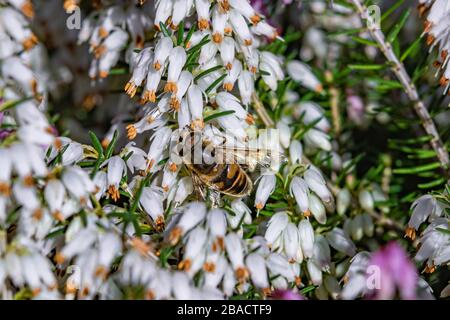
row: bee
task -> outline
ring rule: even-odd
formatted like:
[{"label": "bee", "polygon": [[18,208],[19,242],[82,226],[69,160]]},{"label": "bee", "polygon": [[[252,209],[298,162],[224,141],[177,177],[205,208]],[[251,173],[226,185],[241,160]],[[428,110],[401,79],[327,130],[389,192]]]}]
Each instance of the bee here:
[{"label": "bee", "polygon": [[203,199],[205,199],[209,190],[211,196],[217,198],[220,194],[229,196],[233,198],[241,198],[249,195],[253,188],[253,182],[246,171],[253,171],[258,166],[266,168],[270,167],[273,160],[284,158],[277,152],[273,152],[267,149],[231,146],[225,144],[227,138],[221,137],[223,140],[220,145],[213,143],[210,139],[203,137],[201,132],[187,128],[182,131],[179,138],[179,143],[182,143],[182,150],[179,150],[178,155],[191,175],[194,187]]}]

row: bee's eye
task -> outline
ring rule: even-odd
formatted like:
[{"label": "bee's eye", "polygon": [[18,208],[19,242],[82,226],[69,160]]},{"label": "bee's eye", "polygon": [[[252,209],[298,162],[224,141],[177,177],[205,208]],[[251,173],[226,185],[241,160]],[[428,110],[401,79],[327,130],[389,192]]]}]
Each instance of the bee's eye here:
[{"label": "bee's eye", "polygon": [[181,136],[179,136],[178,142],[181,143],[183,141],[183,137]]}]

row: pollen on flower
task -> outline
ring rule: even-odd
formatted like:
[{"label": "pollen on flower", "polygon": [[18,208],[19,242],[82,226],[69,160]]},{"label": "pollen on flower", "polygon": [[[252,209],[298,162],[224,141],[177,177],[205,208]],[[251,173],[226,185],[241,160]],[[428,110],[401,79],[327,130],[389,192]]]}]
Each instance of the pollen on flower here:
[{"label": "pollen on flower", "polygon": [[232,30],[231,26],[226,26],[224,29],[224,33],[227,35],[231,35],[232,34]]},{"label": "pollen on flower", "polygon": [[156,230],[159,232],[160,232],[164,231],[165,227],[165,221],[163,216],[158,216],[155,222],[156,226]]},{"label": "pollen on flower", "polygon": [[246,39],[245,38],[244,43],[246,46],[251,46],[253,42],[252,39]]},{"label": "pollen on flower", "polygon": [[180,102],[176,96],[172,96],[170,100],[169,104],[171,108],[178,112],[180,108],[181,103]]},{"label": "pollen on flower", "polygon": [[32,296],[34,297],[38,295],[39,295],[40,291],[41,293],[41,288],[34,288],[32,291]]},{"label": "pollen on flower", "polygon": [[193,262],[189,259],[186,259],[182,261],[177,265],[179,266],[177,266],[179,270],[188,271],[190,270],[192,263]]},{"label": "pollen on flower", "polygon": [[209,29],[209,25],[210,25],[209,21],[206,19],[199,19],[197,25],[198,23],[198,29],[202,31],[208,29]]},{"label": "pollen on flower", "polygon": [[307,218],[311,216],[311,211],[309,209],[305,211],[304,210],[303,215],[306,219]]},{"label": "pollen on flower", "polygon": [[65,257],[61,252],[57,252],[59,253],[56,253],[54,259],[57,264],[62,264],[64,263],[66,258]]},{"label": "pollen on flower", "polygon": [[103,70],[99,72],[99,76],[102,80],[103,79],[107,78],[109,74],[108,71]]},{"label": "pollen on flower", "polygon": [[11,189],[9,184],[5,182],[0,182],[0,195],[1,195],[5,197],[9,197],[11,193]]},{"label": "pollen on flower", "polygon": [[433,263],[431,266],[427,264],[423,272],[426,273],[430,274],[435,272],[436,271],[436,267]]},{"label": "pollen on flower", "polygon": [[30,175],[29,175],[25,177],[23,181],[24,186],[29,187],[35,186],[34,185],[34,178]]},{"label": "pollen on flower", "polygon": [[213,41],[217,44],[220,44],[222,42],[223,38],[223,36],[219,33],[214,33],[212,37]]},{"label": "pollen on flower", "polygon": [[204,127],[204,121],[201,119],[196,119],[194,120],[193,120],[190,126],[193,130],[198,129],[203,129]]},{"label": "pollen on flower", "polygon": [[178,85],[174,82],[167,82],[164,88],[164,92],[165,92],[168,93],[166,92],[176,93],[178,89],[177,86]]},{"label": "pollen on flower", "polygon": [[176,164],[173,162],[169,165],[169,170],[172,172],[176,172],[178,168]]},{"label": "pollen on flower", "polygon": [[98,266],[95,271],[95,276],[102,279],[106,279],[108,274],[108,271],[106,267],[104,266]]},{"label": "pollen on flower", "polygon": [[35,46],[38,44],[38,40],[36,36],[33,33],[32,35],[23,41],[22,44],[26,52],[30,50]]},{"label": "pollen on flower", "polygon": [[405,237],[409,238],[414,241],[416,237],[416,230],[413,228],[408,226],[405,231]]},{"label": "pollen on flower", "polygon": [[116,202],[119,200],[120,196],[119,190],[113,185],[110,185],[107,191],[113,201]]},{"label": "pollen on flower", "polygon": [[137,91],[137,87],[134,83],[133,81],[129,81],[126,85],[125,88],[125,92],[132,98],[134,97]]},{"label": "pollen on flower", "polygon": [[247,114],[246,121],[249,125],[253,125],[255,123],[253,115],[252,116],[249,112],[249,114]]},{"label": "pollen on flower", "polygon": [[158,71],[161,69],[161,65],[159,61],[156,61],[153,65],[154,69]]},{"label": "pollen on flower", "polygon": [[302,282],[301,277],[297,276],[295,278],[295,282],[296,286],[301,286]]},{"label": "pollen on flower", "polygon": [[230,82],[226,82],[223,84],[223,88],[227,91],[229,92],[233,90],[234,86],[234,84]]},{"label": "pollen on flower", "polygon": [[77,290],[77,285],[72,281],[67,281],[65,289],[65,293],[68,294],[76,294]]},{"label": "pollen on flower", "polygon": [[146,104],[144,103],[150,102],[154,103],[156,100],[156,92],[153,90],[146,90],[143,95],[141,99],[141,104]]},{"label": "pollen on flower", "polygon": [[148,289],[145,295],[145,298],[148,300],[154,300],[156,297],[155,293],[153,292],[155,291],[149,290]]},{"label": "pollen on flower", "polygon": [[33,4],[32,5],[31,1],[25,1],[21,8],[22,13],[27,17],[31,19],[33,18],[35,13],[34,11]]},{"label": "pollen on flower", "polygon": [[221,13],[224,13],[229,11],[230,9],[230,5],[228,0],[221,0],[223,1],[219,1],[219,6]]},{"label": "pollen on flower", "polygon": [[319,93],[323,92],[323,85],[321,84],[319,84],[314,88],[315,92]]},{"label": "pollen on flower", "polygon": [[99,58],[105,54],[107,50],[105,46],[101,45],[97,47],[94,50],[94,54],[95,58],[99,59]]},{"label": "pollen on flower", "polygon": [[53,214],[53,216],[55,219],[56,220],[61,222],[65,220],[64,215],[59,211],[55,211]]},{"label": "pollen on flower", "polygon": [[235,272],[236,276],[236,277],[240,283],[243,283],[248,279],[249,275],[248,269],[244,267],[238,267]]},{"label": "pollen on flower", "polygon": [[171,231],[169,235],[169,243],[172,245],[176,245],[178,242],[182,234],[182,230],[181,227],[177,226],[176,225]]},{"label": "pollen on flower", "polygon": [[256,204],[255,207],[258,211],[259,210],[263,209],[264,205],[260,202]]},{"label": "pollen on flower", "polygon": [[108,36],[109,32],[102,26],[98,29],[98,34],[100,38],[106,38]]},{"label": "pollen on flower", "polygon": [[143,256],[147,256],[151,249],[150,245],[149,245],[141,239],[136,237],[131,240],[131,246],[136,250]]},{"label": "pollen on flower", "polygon": [[251,21],[253,25],[255,25],[261,21],[261,17],[258,15],[257,14],[253,15],[250,19],[250,21]]},{"label": "pollen on flower", "polygon": [[272,291],[270,288],[264,288],[263,287],[262,292],[265,297],[270,296],[270,295]]},{"label": "pollen on flower", "polygon": [[78,8],[77,2],[74,0],[65,0],[63,6],[66,12],[70,12],[74,10],[76,8]]},{"label": "pollen on flower", "polygon": [[110,144],[110,140],[106,138],[104,138],[101,142],[102,147],[106,149],[109,145]]},{"label": "pollen on flower", "polygon": [[203,265],[203,270],[206,272],[213,273],[216,269],[216,267],[214,263],[212,262],[205,262]]},{"label": "pollen on flower", "polygon": [[137,135],[137,131],[134,125],[130,124],[129,126],[128,124],[126,128],[127,132],[127,136],[129,140],[131,140],[135,139]]},{"label": "pollen on flower", "polygon": [[34,210],[32,216],[35,220],[39,220],[38,221],[42,219],[43,215],[43,210],[40,208],[38,208]]}]

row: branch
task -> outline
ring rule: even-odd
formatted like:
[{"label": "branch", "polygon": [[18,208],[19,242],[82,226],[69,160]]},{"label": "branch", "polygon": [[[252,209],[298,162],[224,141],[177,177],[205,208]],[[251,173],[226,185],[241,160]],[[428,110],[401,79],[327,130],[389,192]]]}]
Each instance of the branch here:
[{"label": "branch", "polygon": [[385,57],[392,65],[392,70],[402,85],[408,97],[413,103],[414,110],[421,121],[421,123],[426,133],[432,137],[431,144],[443,169],[448,180],[450,180],[450,162],[449,155],[444,145],[436,127],[426,107],[420,98],[416,88],[407,72],[406,71],[404,65],[399,60],[392,49],[391,44],[385,41],[385,37],[383,33],[372,20],[370,15],[369,15],[366,7],[362,4],[360,0],[349,0],[355,5],[361,17],[361,19],[369,22],[368,29],[374,39],[378,44]]}]

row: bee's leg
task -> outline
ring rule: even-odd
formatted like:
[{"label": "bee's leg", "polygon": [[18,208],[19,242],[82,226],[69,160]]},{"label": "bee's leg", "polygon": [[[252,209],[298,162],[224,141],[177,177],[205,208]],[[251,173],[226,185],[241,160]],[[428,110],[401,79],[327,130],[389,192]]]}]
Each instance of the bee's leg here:
[{"label": "bee's leg", "polygon": [[206,200],[207,196],[207,192],[205,189],[203,184],[199,178],[196,174],[192,174],[192,178],[194,189],[200,200]]},{"label": "bee's leg", "polygon": [[221,200],[220,193],[214,190],[210,190],[209,195],[209,200],[210,198],[212,208],[215,208],[220,206],[221,204]]}]

